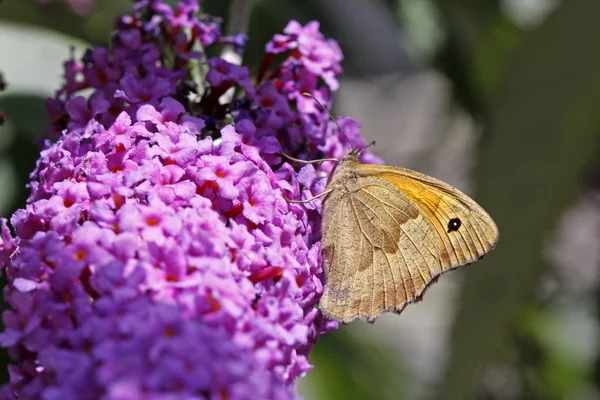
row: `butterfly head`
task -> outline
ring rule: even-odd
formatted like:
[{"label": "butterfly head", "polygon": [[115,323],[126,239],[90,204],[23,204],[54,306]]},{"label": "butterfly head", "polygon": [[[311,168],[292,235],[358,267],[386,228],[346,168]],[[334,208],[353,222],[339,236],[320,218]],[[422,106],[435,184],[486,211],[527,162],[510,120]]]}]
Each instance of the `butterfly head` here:
[{"label": "butterfly head", "polygon": [[342,180],[348,179],[348,177],[352,175],[352,171],[355,166],[360,163],[359,159],[361,152],[367,147],[359,148],[354,147],[346,153],[342,158],[338,160],[331,172],[328,179],[327,184],[329,185],[330,183],[334,184],[341,179]]},{"label": "butterfly head", "polygon": [[342,163],[350,161],[358,161],[358,159],[363,149],[354,147],[344,155],[340,161],[340,163]]},{"label": "butterfly head", "polygon": [[360,148],[356,147],[352,147],[352,149],[347,152],[340,161],[340,163],[348,162],[350,161],[354,161],[358,162],[359,158],[363,151],[367,150],[371,146],[375,145],[375,141],[372,142],[366,146]]}]

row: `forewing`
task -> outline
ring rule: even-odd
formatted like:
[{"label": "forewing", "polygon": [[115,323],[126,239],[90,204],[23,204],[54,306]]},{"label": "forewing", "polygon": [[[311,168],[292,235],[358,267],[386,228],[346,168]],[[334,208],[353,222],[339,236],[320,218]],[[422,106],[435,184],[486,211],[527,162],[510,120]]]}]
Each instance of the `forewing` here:
[{"label": "forewing", "polygon": [[[355,173],[365,178],[378,178],[386,181],[398,188],[425,214],[432,223],[439,237],[440,262],[444,271],[474,262],[495,247],[499,234],[496,224],[484,209],[468,196],[446,183],[432,177],[417,172],[402,168],[359,164],[354,169]],[[460,227],[455,231],[449,230],[449,222],[456,217],[460,220]]]},{"label": "forewing", "polygon": [[327,317],[343,322],[350,322],[358,317],[371,321],[385,311],[399,311],[408,303],[418,298],[432,279],[442,272],[439,262],[439,238],[434,228],[419,208],[401,191],[386,181],[366,177],[358,180],[345,191],[334,191],[324,202],[323,237],[322,241],[324,266],[327,282],[319,306]]}]

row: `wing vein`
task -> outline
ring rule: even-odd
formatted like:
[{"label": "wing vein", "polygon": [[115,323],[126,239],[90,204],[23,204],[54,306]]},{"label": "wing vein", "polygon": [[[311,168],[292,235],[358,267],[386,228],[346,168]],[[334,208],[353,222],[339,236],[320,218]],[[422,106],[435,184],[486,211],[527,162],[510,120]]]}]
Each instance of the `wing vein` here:
[{"label": "wing vein", "polygon": [[[457,266],[462,264],[462,262],[457,252],[457,250],[452,244],[452,242],[448,236],[446,234],[446,237],[451,246],[451,248],[454,253],[458,263]],[[424,197],[423,196],[424,202],[430,203],[428,207],[434,216],[435,215],[439,222],[441,223],[438,216],[435,213],[435,206],[429,200]],[[448,248],[445,241],[444,240],[444,236],[441,235],[436,226],[436,231],[445,248],[449,255]],[[461,245],[461,249],[462,251],[462,247]]]},{"label": "wing vein", "polygon": [[[370,239],[365,233],[363,228],[355,206],[353,197],[350,195],[350,202],[355,218],[364,238],[370,243],[374,250],[374,245]],[[352,287],[352,291],[354,291],[356,282],[356,278],[358,274],[359,269],[357,265]],[[360,296],[358,305],[357,310],[358,315],[360,315],[360,309],[362,302],[362,296]],[[374,287],[372,296],[374,297]],[[373,285],[374,283],[374,276],[373,278]]]},{"label": "wing vein", "polygon": [[[414,284],[414,279],[409,267],[409,265],[404,254],[400,248],[398,243],[387,229],[385,229],[387,236],[391,238],[392,241],[395,245],[398,251],[402,257],[407,270],[409,274],[411,283],[413,287],[413,292],[416,292],[416,288]],[[378,214],[366,203],[359,199],[356,200],[360,201],[367,208],[372,212],[375,217]],[[404,233],[411,241],[416,248],[418,248],[412,239],[400,226],[401,229]],[[403,276],[401,278],[402,280],[405,294],[408,298],[408,293],[405,285]],[[392,266],[388,259],[388,265],[393,276]],[[387,259],[388,258],[386,253],[381,247],[377,247],[383,252]],[[425,284],[427,282],[419,271]],[[426,264],[425,258],[422,253],[419,252],[425,261]],[[371,242],[374,247],[378,246],[376,246]],[[372,196],[371,194],[367,193],[368,194]],[[396,219],[392,217],[394,220]],[[432,255],[436,255],[432,253]]]},{"label": "wing vein", "polygon": [[[469,229],[465,226],[465,227],[467,229],[459,229],[459,231],[458,231],[465,242],[466,242],[465,237],[463,233],[466,230],[469,235],[471,241],[475,246],[475,240],[474,242],[473,237]],[[456,211],[454,207],[443,197],[442,196],[438,196],[440,199],[442,201],[452,210],[455,215],[459,215]],[[467,245],[467,250],[468,248],[472,260],[476,260],[478,257],[478,253],[476,249],[476,254],[473,255],[471,248]],[[426,189],[430,192],[436,194],[434,192],[428,189]],[[482,245],[482,250],[484,247],[480,240],[480,244]],[[460,243],[462,249],[462,242],[459,241],[459,245]],[[466,226],[466,223],[469,221],[465,221],[465,224]],[[472,210],[468,209],[466,210],[470,211]]]},{"label": "wing vein", "polygon": [[[361,188],[360,190],[373,198],[378,201],[382,203],[396,211],[402,214],[409,219],[410,217],[403,211],[386,202],[382,200],[381,200],[372,194],[364,190],[364,188]],[[437,254],[435,253],[430,249],[431,254],[437,259],[439,257],[439,253]],[[423,229],[421,225],[417,224],[417,226],[421,229],[425,236],[427,235],[427,232]],[[407,235],[415,247],[417,247],[415,242],[413,241],[411,237]],[[395,217],[388,213],[392,218],[394,220],[398,223]],[[368,207],[367,203],[362,202],[362,203]],[[374,213],[376,215],[375,211],[373,210],[369,207]],[[384,187],[387,190],[391,192],[389,189]]]}]

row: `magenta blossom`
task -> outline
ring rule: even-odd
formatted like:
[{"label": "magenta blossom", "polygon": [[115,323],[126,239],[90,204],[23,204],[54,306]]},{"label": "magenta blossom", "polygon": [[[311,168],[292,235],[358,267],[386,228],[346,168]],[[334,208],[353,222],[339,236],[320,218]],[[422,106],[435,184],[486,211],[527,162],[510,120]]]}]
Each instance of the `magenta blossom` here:
[{"label": "magenta blossom", "polygon": [[[183,1],[174,9],[160,1],[137,1],[131,14],[119,18],[111,49],[97,48],[66,62],[65,84],[47,104],[51,123],[31,181],[29,202],[10,219],[15,237],[4,219],[0,225],[0,259],[9,282],[4,293],[11,310],[4,313],[0,345],[8,349],[15,362],[10,369],[11,381],[2,388],[5,398],[204,399],[294,399],[294,382],[311,368],[307,357],[320,335],[338,327],[324,318],[316,306],[324,289],[320,243],[321,203],[291,204],[286,198],[307,198],[322,192],[331,163],[316,168],[287,162],[280,152],[307,159],[341,156],[353,146],[363,145],[356,123],[348,118],[338,118],[352,143],[345,138],[323,110],[300,94],[307,90],[330,109],[331,91],[336,89],[342,54],[335,42],[321,36],[316,22],[303,26],[294,21],[269,44],[256,81],[251,79],[247,67],[234,65],[219,58],[207,59],[194,48],[233,43],[243,47],[243,38],[221,38],[218,19],[199,14],[197,0]],[[204,62],[207,74],[191,78],[189,62]],[[239,93],[230,103],[220,104],[220,96],[232,87]],[[285,53],[281,65],[271,65],[278,53]],[[366,161],[377,160],[364,151]]]}]

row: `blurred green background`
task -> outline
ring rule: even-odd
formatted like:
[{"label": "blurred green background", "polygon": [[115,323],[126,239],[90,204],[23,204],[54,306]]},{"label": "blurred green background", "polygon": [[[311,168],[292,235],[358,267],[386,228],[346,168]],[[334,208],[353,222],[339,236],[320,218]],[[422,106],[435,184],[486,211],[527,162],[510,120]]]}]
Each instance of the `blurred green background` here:
[{"label": "blurred green background", "polygon": [[[385,315],[373,325],[355,322],[321,338],[310,358],[316,368],[299,382],[299,392],[307,399],[445,399],[458,400],[565,399],[600,399],[600,170],[598,141],[600,137],[600,54],[596,42],[600,35],[600,2],[589,0],[302,0],[254,0],[249,29],[250,40],[244,63],[256,67],[262,56],[265,43],[291,19],[321,21],[323,33],[337,40],[345,52],[344,74],[334,102],[336,115],[348,114],[361,122],[365,138],[378,140],[375,149],[389,164],[410,167],[440,178],[473,195],[495,219],[500,229],[500,244],[486,259],[449,275],[428,291],[423,302],[409,307],[401,316]],[[113,19],[131,6],[127,0],[97,0],[93,13],[86,17],[77,16],[60,0],[42,7],[29,0],[7,0],[0,4],[0,68],[9,87],[0,97],[0,108],[7,116],[7,123],[0,130],[0,215],[7,216],[23,205],[28,193],[25,184],[37,158],[33,140],[42,134],[46,120],[42,101],[60,85],[62,63],[73,50],[78,56],[86,45],[108,45]],[[230,1],[205,0],[204,11],[226,18]],[[0,376],[6,380],[6,367],[0,367]]]}]

